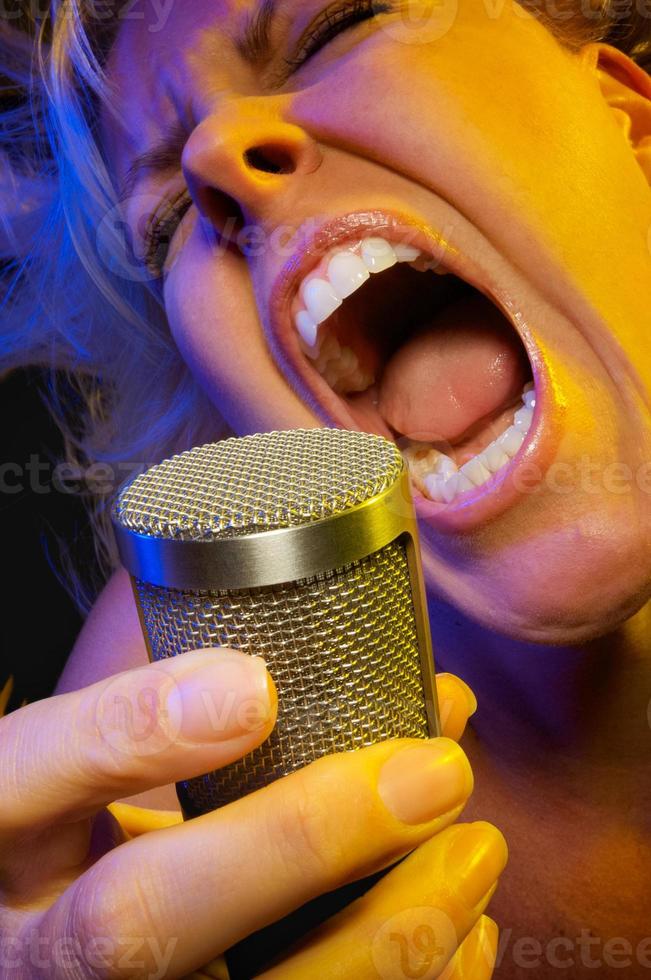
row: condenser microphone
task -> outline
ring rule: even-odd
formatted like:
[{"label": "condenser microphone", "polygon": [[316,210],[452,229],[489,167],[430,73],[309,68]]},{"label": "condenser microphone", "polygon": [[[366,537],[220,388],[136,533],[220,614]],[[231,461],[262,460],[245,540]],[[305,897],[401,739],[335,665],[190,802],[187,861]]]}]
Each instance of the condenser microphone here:
[{"label": "condenser microphone", "polygon": [[[380,436],[341,429],[319,428],[263,433],[201,446],[168,459],[138,476],[120,492],[111,514],[121,560],[129,571],[150,660],[155,661],[201,647],[232,647],[264,658],[278,691],[278,720],[267,741],[243,758],[219,770],[175,784],[185,819],[208,812],[252,792],[326,754],[360,748],[384,739],[440,735],[431,643],[414,512],[407,469],[396,445]],[[310,904],[298,913],[240,943],[226,955],[232,980],[254,976],[292,939],[366,890],[357,883]]]}]

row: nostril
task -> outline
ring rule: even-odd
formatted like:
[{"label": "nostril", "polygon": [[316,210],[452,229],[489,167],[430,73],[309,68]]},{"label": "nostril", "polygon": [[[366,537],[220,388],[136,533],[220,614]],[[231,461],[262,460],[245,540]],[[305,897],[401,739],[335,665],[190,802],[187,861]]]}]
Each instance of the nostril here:
[{"label": "nostril", "polygon": [[242,229],[246,223],[242,209],[236,200],[228,194],[211,187],[205,187],[203,194],[203,201],[204,211],[223,240],[228,241]]},{"label": "nostril", "polygon": [[253,147],[245,152],[244,157],[246,164],[252,169],[271,174],[289,174],[294,172],[296,168],[292,154],[280,146],[266,145],[262,147]]}]

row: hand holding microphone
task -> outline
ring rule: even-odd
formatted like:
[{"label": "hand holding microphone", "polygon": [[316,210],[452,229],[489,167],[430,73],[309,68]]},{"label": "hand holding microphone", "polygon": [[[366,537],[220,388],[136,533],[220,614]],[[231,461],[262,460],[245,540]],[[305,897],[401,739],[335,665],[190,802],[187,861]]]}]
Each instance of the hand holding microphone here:
[{"label": "hand holding microphone", "polygon": [[[460,737],[471,706],[465,685],[451,674],[437,676],[444,738],[428,742],[435,751],[411,756],[410,774],[417,787],[428,785],[430,813],[409,814],[399,805],[415,806],[401,761],[402,752],[422,745],[417,740],[389,741],[354,752],[331,755],[229,805],[178,825],[176,814],[160,812],[160,829],[129,840],[106,807],[109,802],[227,765],[258,747],[273,729],[276,707],[258,730],[219,729],[207,704],[249,703],[265,674],[247,653],[207,649],[129,670],[81,689],[29,704],[0,720],[0,871],[2,875],[0,978],[42,980],[185,977],[264,924],[271,923],[312,896],[374,871],[413,847],[412,853],[365,896],[307,939],[305,947],[268,975],[285,979],[336,976],[352,980],[377,980],[376,959],[419,956],[447,964],[444,980],[488,980],[496,927],[481,914],[506,856],[500,833],[487,824],[455,825],[470,788],[468,760],[451,739]],[[408,915],[427,904],[449,918],[444,954]],[[200,742],[194,739],[203,714],[206,727]],[[460,786],[459,800],[451,802],[450,787]]]}]

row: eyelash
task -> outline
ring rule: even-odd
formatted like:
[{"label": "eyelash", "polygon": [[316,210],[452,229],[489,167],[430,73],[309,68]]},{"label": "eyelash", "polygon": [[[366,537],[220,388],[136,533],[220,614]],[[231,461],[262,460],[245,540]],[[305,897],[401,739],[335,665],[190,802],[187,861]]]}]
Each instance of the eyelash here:
[{"label": "eyelash", "polygon": [[173,198],[163,200],[159,208],[149,218],[143,235],[144,255],[143,260],[148,270],[158,279],[162,274],[172,240],[183,218],[193,203],[192,198],[186,188]]},{"label": "eyelash", "polygon": [[[303,39],[298,53],[294,59],[286,59],[286,64],[294,70],[304,64],[338,35],[367,20],[375,18],[379,14],[393,11],[395,4],[386,0],[347,0],[347,2],[330,4],[322,13],[320,18]],[[148,220],[144,235],[144,262],[148,270],[157,278],[161,278],[172,239],[185,215],[193,203],[188,191],[184,190],[174,198],[164,200],[159,208]]]},{"label": "eyelash", "polygon": [[285,59],[287,65],[295,70],[304,64],[338,35],[362,22],[373,18],[382,13],[391,12],[396,4],[387,0],[348,0],[343,3],[339,2],[331,4],[324,10],[314,26],[310,28],[307,35],[303,39],[297,55],[292,59]]}]

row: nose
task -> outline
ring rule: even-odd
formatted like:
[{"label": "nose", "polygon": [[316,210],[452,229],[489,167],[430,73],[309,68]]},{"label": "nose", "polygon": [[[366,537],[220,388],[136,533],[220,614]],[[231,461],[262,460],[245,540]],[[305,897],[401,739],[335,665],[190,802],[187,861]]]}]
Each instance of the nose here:
[{"label": "nose", "polygon": [[182,162],[184,174],[190,193],[201,214],[218,228],[222,228],[225,217],[255,224],[273,216],[273,212],[282,206],[288,208],[300,193],[301,177],[317,170],[322,160],[320,148],[314,139],[299,126],[284,120],[277,109],[261,106],[260,100],[241,98],[210,114],[197,126],[186,143]]}]

